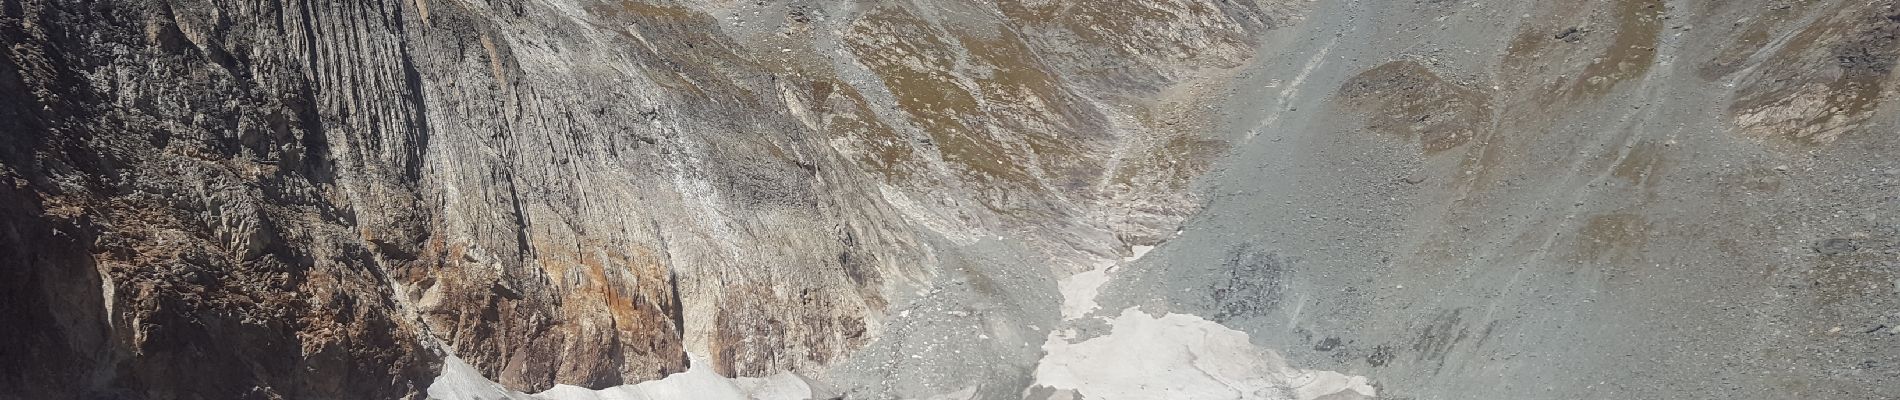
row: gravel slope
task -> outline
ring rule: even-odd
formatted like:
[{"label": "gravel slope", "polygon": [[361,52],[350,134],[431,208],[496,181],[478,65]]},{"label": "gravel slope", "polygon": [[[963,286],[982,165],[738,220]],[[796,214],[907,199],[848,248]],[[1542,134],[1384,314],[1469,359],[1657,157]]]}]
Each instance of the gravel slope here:
[{"label": "gravel slope", "polygon": [[1900,397],[1900,297],[1900,159],[1894,75],[1896,10],[1893,2],[1677,2],[1603,1],[1556,4],[1521,2],[1355,2],[1324,3],[1300,26],[1271,33],[1262,61],[1225,105],[1228,128],[1239,143],[1203,184],[1210,201],[1180,234],[1103,288],[1105,309],[1134,305],[1198,314],[1250,333],[1254,343],[1285,351],[1293,365],[1370,376],[1386,398],[1433,399],[1620,398],[1633,399],[1859,399]]},{"label": "gravel slope", "polygon": [[0,21],[0,328],[0,398],[263,399],[342,398],[543,399],[783,398],[922,399],[1863,399],[1900,397],[1900,33],[1900,0],[1615,0],[1502,2],[1458,0],[948,0],[940,1],[392,0],[353,2],[1,0]]}]

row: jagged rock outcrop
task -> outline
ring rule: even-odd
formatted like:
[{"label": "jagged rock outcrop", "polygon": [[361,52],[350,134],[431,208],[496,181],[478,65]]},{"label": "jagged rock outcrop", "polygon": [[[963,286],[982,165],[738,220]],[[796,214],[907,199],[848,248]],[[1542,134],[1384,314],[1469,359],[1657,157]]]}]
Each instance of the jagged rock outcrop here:
[{"label": "jagged rock outcrop", "polygon": [[3,361],[10,371],[48,364],[3,382],[37,398],[104,396],[144,398],[391,398],[417,394],[444,354],[454,354],[505,385],[532,392],[560,383],[602,388],[684,370],[687,351],[706,355],[721,374],[757,375],[830,363],[879,336],[891,298],[922,289],[966,245],[999,237],[1020,241],[1026,268],[1072,271],[1162,238],[1195,204],[1184,189],[1222,147],[1204,132],[1194,98],[1252,57],[1259,33],[1294,16],[1292,6],[1262,2],[1162,1],[1107,5],[1090,2],[725,2],[672,4],[640,1],[92,2],[8,0],[3,14],[6,206],[9,311]]}]

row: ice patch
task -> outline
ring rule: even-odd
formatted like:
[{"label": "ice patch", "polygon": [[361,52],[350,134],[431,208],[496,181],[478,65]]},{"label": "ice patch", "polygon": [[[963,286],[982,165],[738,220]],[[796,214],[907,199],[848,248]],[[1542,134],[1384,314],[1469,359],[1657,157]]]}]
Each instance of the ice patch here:
[{"label": "ice patch", "polygon": [[1111,334],[1071,344],[1068,336],[1052,332],[1043,348],[1047,354],[1037,367],[1035,375],[1037,385],[1060,390],[1070,390],[1090,400],[1145,399],[1179,399],[1314,400],[1322,397],[1348,399],[1373,397],[1377,394],[1365,378],[1333,372],[1291,368],[1278,353],[1251,345],[1246,334],[1193,315],[1169,314],[1155,318],[1131,306],[1113,321]]},{"label": "ice patch", "polygon": [[428,398],[442,400],[801,400],[813,398],[813,391],[803,379],[787,372],[763,378],[726,378],[712,371],[703,358],[692,355],[688,371],[670,375],[662,379],[596,390],[566,385],[557,385],[549,390],[531,395],[511,390],[483,377],[471,366],[457,357],[451,356],[444,360],[442,373],[427,389]]}]

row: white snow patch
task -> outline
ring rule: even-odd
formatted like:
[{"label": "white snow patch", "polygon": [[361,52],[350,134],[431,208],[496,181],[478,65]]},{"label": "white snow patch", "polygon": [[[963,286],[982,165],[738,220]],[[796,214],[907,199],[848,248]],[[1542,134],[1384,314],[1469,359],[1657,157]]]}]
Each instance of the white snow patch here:
[{"label": "white snow patch", "polygon": [[596,390],[567,385],[557,385],[549,390],[531,395],[511,390],[483,377],[471,366],[457,357],[451,356],[444,360],[442,374],[426,389],[430,399],[445,400],[805,400],[813,397],[811,387],[802,379],[789,373],[782,373],[763,378],[726,378],[712,371],[703,358],[691,355],[691,366],[687,371],[670,375],[662,379]]},{"label": "white snow patch", "polygon": [[1111,259],[1098,262],[1094,269],[1069,276],[1058,281],[1058,288],[1063,299],[1062,312],[1065,320],[1077,319],[1085,316],[1099,307],[1095,300],[1101,287],[1110,280],[1109,272],[1118,265],[1138,260],[1153,250],[1156,246],[1147,246],[1137,245],[1130,248],[1132,254],[1117,261]]},{"label": "white snow patch", "polygon": [[1099,288],[1109,280],[1108,268],[1097,268],[1092,270],[1076,274],[1058,281],[1058,287],[1063,298],[1062,312],[1064,319],[1078,319],[1097,309],[1098,305],[1095,299],[1099,293]]},{"label": "white snow patch", "polygon": [[1071,336],[1053,332],[1043,347],[1047,355],[1039,364],[1034,377],[1038,385],[1061,390],[1072,390],[1090,400],[1147,399],[1180,399],[1311,400],[1334,395],[1343,398],[1373,397],[1377,394],[1365,378],[1333,372],[1291,368],[1278,353],[1251,345],[1246,334],[1193,315],[1169,314],[1157,318],[1130,307],[1114,320],[1111,334],[1071,344]]},{"label": "white snow patch", "polygon": [[452,355],[444,359],[441,373],[428,388],[427,393],[430,399],[451,400],[525,400],[531,398],[524,394],[508,390],[502,386],[481,376],[479,372],[458,357]]},{"label": "white snow patch", "polygon": [[1131,247],[1131,251],[1132,255],[1127,257],[1123,258],[1123,262],[1132,262],[1140,259],[1153,250],[1155,246],[1136,245]]},{"label": "white snow patch", "polygon": [[966,387],[957,391],[932,396],[923,400],[971,400],[976,398],[977,391],[978,387],[973,386],[971,387]]},{"label": "white snow patch", "polygon": [[805,380],[789,373],[780,373],[761,378],[743,377],[732,379],[737,387],[749,395],[751,399],[762,400],[799,400],[810,399],[814,397],[814,391]]}]

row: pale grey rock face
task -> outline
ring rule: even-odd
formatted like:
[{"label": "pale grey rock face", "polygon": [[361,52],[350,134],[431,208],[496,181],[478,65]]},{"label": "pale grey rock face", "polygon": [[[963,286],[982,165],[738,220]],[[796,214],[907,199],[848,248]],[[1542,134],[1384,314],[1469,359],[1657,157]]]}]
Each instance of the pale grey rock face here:
[{"label": "pale grey rock face", "polygon": [[[594,386],[655,377],[682,368],[682,351],[705,355],[720,374],[755,375],[822,366],[882,335],[890,300],[936,286],[936,276],[961,270],[963,247],[997,239],[1016,241],[1009,268],[1039,275],[1078,270],[1095,259],[1118,257],[1128,239],[1152,241],[1192,208],[1183,186],[1215,153],[1192,129],[1158,130],[1165,124],[1189,124],[1196,114],[1149,98],[1192,79],[1212,80],[1251,57],[1252,37],[1270,24],[1267,5],[1141,4],[1123,28],[1105,32],[1069,21],[1069,12],[1114,12],[1074,4],[706,4],[681,6],[610,2],[533,2],[506,7],[465,4],[433,7],[409,39],[429,134],[420,171],[419,208],[430,211],[416,265],[405,268],[399,294],[449,348],[503,384],[536,391],[556,382]],[[1118,64],[1115,78],[1081,72],[1102,60]]]},{"label": "pale grey rock face", "polygon": [[819,398],[1114,398],[1148,382],[1090,360],[1141,360],[1116,344],[1153,342],[1154,355],[1196,358],[1234,348],[1192,393],[1249,398],[1661,398],[1896,398],[1896,318],[1895,97],[1900,21],[1894,1],[1605,0],[1576,2],[1185,0],[716,1],[574,0],[279,2],[0,0],[0,305],[0,357],[0,383],[24,398],[480,398],[658,396],[699,381],[733,395],[793,388]]},{"label": "pale grey rock face", "polygon": [[[1012,330],[1053,318],[1053,308],[1027,305],[1055,297],[1024,286],[1123,255],[1129,243],[1155,243],[1194,207],[1185,185],[1218,153],[1194,100],[1252,57],[1258,35],[1295,12],[1281,4],[1175,1],[1103,6],[1081,2],[858,3],[742,2],[662,4],[616,1],[436,2],[415,0],[374,3],[8,2],[7,111],[16,116],[8,170],[19,193],[19,224],[73,224],[81,238],[22,237],[11,243],[24,259],[42,260],[13,288],[29,308],[14,319],[42,329],[8,343],[22,350],[48,339],[84,359],[21,384],[71,375],[86,383],[73,390],[141,397],[388,397],[420,393],[428,374],[449,353],[504,386],[532,393],[559,383],[600,388],[684,371],[689,353],[702,354],[718,374],[751,376],[823,368],[883,337],[894,301],[914,302],[947,284],[975,286],[952,304],[1024,309],[987,323]],[[176,384],[195,367],[226,377],[212,385]],[[7,360],[22,365],[60,356],[36,352]],[[206,350],[218,340],[258,344]],[[60,284],[87,290],[37,295]],[[94,271],[63,279],[40,271]]]}]

